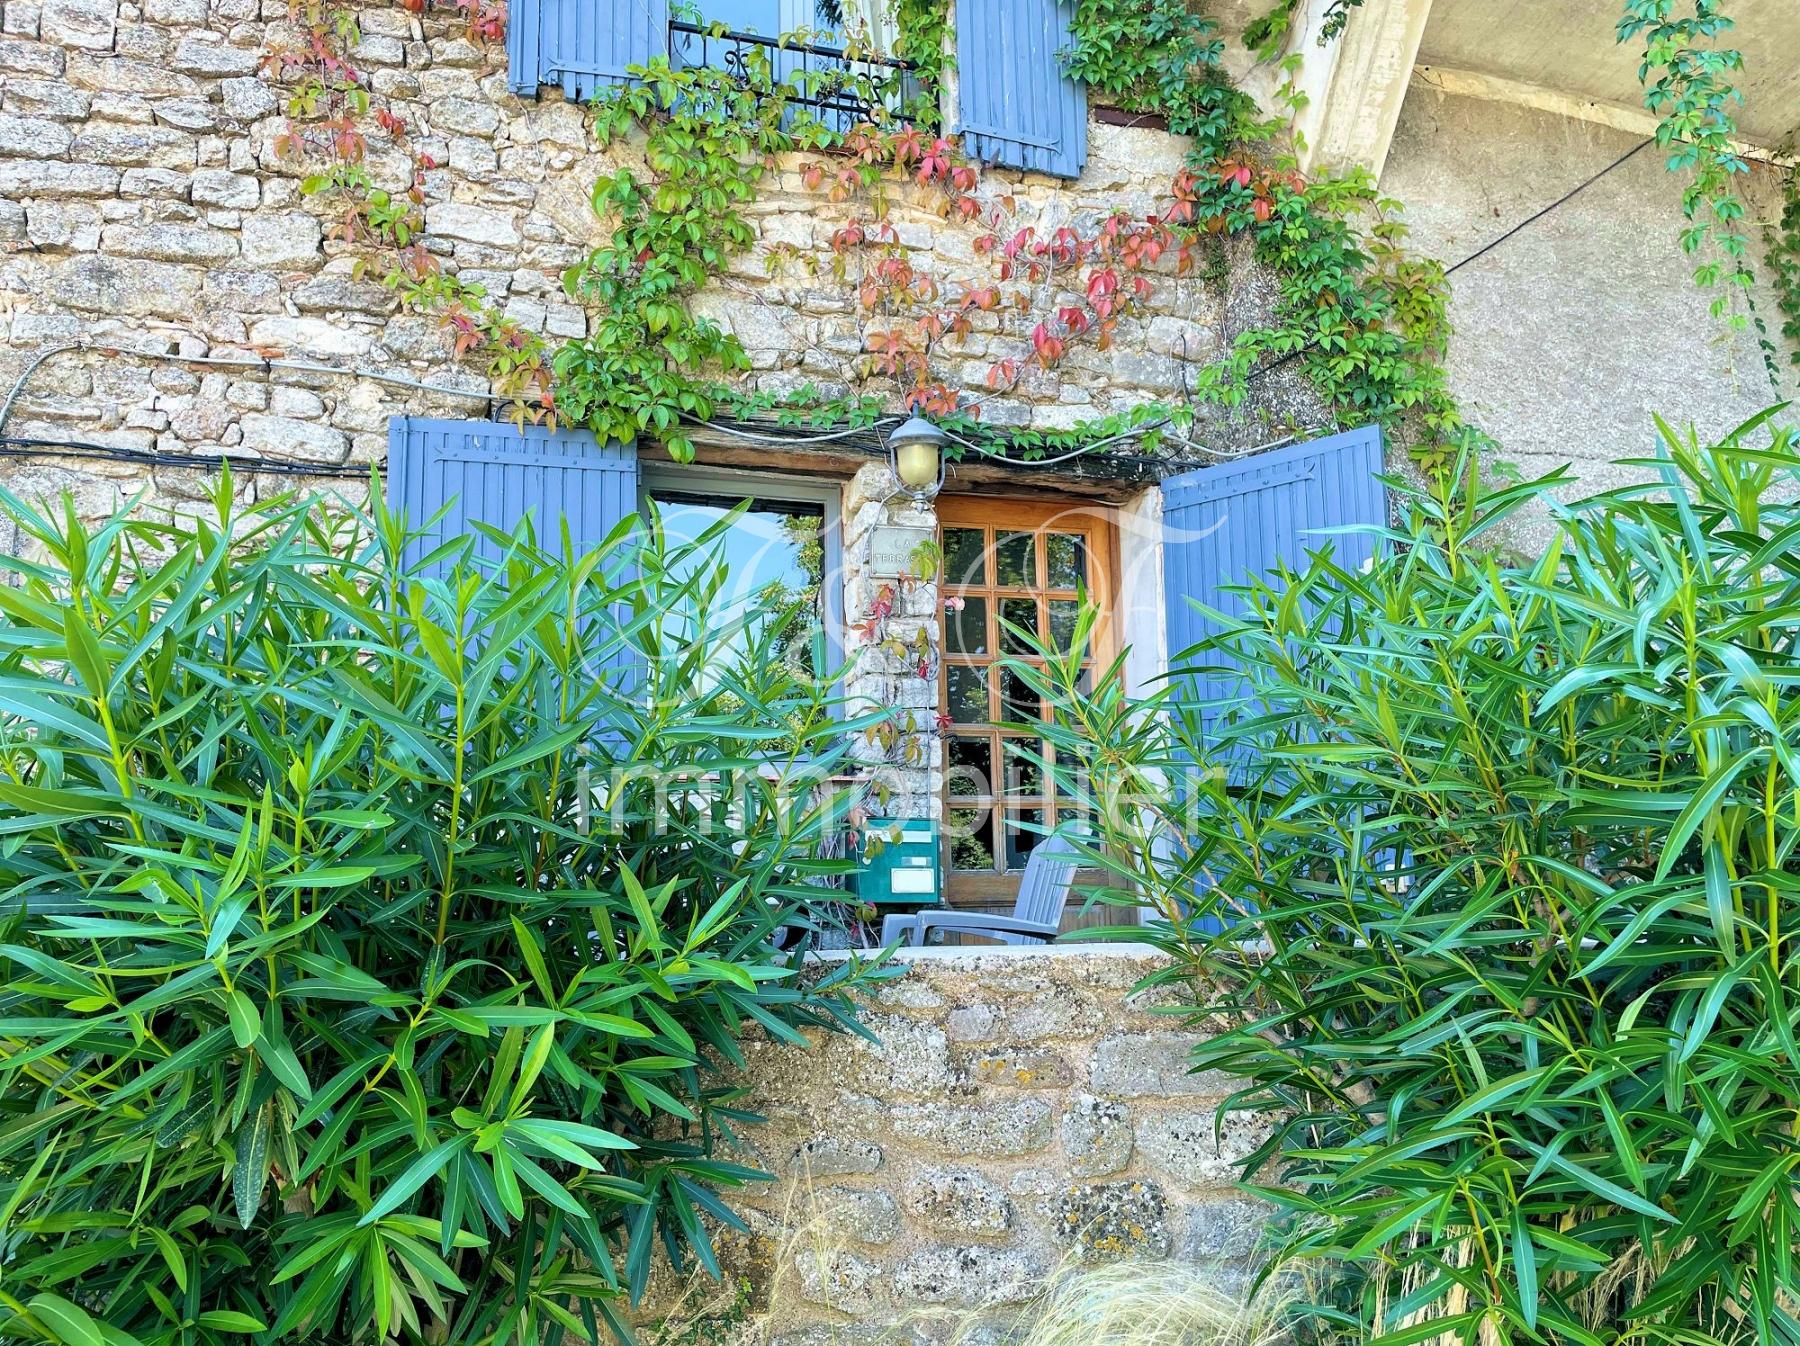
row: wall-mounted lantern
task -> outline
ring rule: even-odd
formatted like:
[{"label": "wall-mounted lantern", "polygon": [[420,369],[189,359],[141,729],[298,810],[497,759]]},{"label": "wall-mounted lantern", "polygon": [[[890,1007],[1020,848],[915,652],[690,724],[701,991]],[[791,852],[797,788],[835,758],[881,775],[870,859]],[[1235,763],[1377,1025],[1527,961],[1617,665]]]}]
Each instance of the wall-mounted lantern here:
[{"label": "wall-mounted lantern", "polygon": [[950,439],[946,432],[922,417],[913,416],[892,431],[888,437],[889,463],[904,489],[919,503],[935,497],[941,489],[944,479],[944,449]]}]

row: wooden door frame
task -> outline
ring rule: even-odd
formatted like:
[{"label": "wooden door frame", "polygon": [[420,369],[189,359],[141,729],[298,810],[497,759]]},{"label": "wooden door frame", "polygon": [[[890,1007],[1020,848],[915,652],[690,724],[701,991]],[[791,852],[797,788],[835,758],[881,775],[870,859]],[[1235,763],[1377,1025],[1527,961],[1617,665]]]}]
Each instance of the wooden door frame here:
[{"label": "wooden door frame", "polygon": [[[1088,662],[1098,676],[1118,656],[1119,542],[1118,510],[1104,502],[1082,497],[1015,497],[985,495],[942,495],[936,500],[939,542],[946,528],[980,527],[1008,533],[1062,531],[1086,533],[1088,539],[1087,594],[1097,613]],[[943,886],[946,904],[955,907],[991,907],[1010,903],[1018,895],[1019,871],[983,873],[953,871],[949,865],[950,845],[947,835],[944,843]],[[950,656],[946,637],[940,663],[939,709],[947,711]],[[953,736],[946,728],[944,754],[945,780],[938,799],[947,830],[951,812],[948,795],[949,738]],[[1035,557],[1040,583],[1037,591],[1063,595],[1063,590],[1048,590],[1042,583],[1047,564],[1041,545]],[[997,828],[993,838],[996,854],[1004,854],[1005,835]],[[947,597],[954,589],[940,572],[941,593]],[[990,782],[996,794],[1003,788],[1003,779]],[[1052,527],[1064,519],[1071,522],[1065,530]]]}]

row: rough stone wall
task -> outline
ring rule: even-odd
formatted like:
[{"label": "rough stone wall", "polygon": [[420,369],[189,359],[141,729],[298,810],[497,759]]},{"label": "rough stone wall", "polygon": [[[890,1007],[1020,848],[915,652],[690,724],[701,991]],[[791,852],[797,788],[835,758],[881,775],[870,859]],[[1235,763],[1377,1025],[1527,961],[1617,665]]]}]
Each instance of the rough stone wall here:
[{"label": "rough stone wall", "polygon": [[935,722],[940,694],[936,668],[925,678],[908,661],[883,650],[859,628],[884,586],[893,585],[895,610],[887,621],[886,637],[910,644],[922,632],[933,650],[941,647],[942,623],[939,587],[934,579],[902,583],[872,575],[870,561],[875,528],[897,526],[936,530],[936,514],[929,502],[915,503],[886,464],[874,463],[861,468],[844,489],[842,516],[845,608],[849,616],[844,653],[852,661],[843,691],[853,705],[892,708],[901,713],[891,744],[861,735],[851,745],[851,756],[866,767],[873,787],[869,807],[884,820],[939,817],[943,782],[942,736]]},{"label": "rough stone wall", "polygon": [[[376,274],[357,274],[357,251],[335,237],[329,203],[301,193],[302,166],[275,152],[286,123],[285,93],[263,74],[266,54],[301,41],[286,0],[6,0],[0,10],[0,382],[8,383],[45,349],[76,342],[139,353],[63,352],[37,367],[3,429],[14,436],[75,440],[163,453],[241,453],[317,465],[380,461],[390,415],[483,416],[486,377],[455,362],[435,320],[402,310]],[[395,7],[363,7],[354,59],[436,168],[426,174],[425,242],[449,270],[481,283],[508,316],[554,340],[583,334],[589,316],[561,292],[560,273],[606,237],[588,202],[594,181],[641,152],[629,142],[600,153],[581,110],[552,89],[524,101],[506,91],[503,51],[471,45],[448,20]],[[833,277],[824,241],[858,209],[804,188],[797,157],[782,164],[750,207],[761,239],[697,304],[740,335],[755,365],[752,386],[783,391],[807,383],[838,391],[867,343],[850,284]],[[1214,264],[1211,275],[1159,283],[1149,316],[1125,325],[1112,352],[1078,349],[1059,372],[1033,375],[1016,396],[987,402],[991,422],[1056,426],[1180,392],[1185,368],[1218,354],[1231,329],[1267,306],[1267,282],[1247,263]],[[1159,133],[1095,125],[1089,170],[1078,184],[998,171],[985,175],[984,193],[1014,198],[1019,221],[1045,230],[1116,208],[1147,209],[1180,163],[1181,143]],[[192,487],[191,473],[117,462],[9,461],[0,476],[29,496],[73,488],[90,515],[146,484],[174,496]],[[982,278],[972,247],[980,227],[938,220],[923,188],[895,191],[892,221],[921,270]],[[1028,328],[1035,316],[982,314],[983,328],[948,371],[978,390],[992,358],[1016,350],[997,327]],[[348,373],[264,372],[253,363],[268,355],[430,382],[470,396],[400,387]],[[412,162],[371,126],[367,167],[377,185],[403,191]],[[1273,419],[1317,418],[1297,386],[1270,389],[1269,417],[1246,424],[1255,436]],[[816,270],[776,256],[786,246],[823,256]],[[177,364],[149,356],[251,361],[253,366]]]},{"label": "rough stone wall", "polygon": [[[770,1042],[749,1043],[745,1104],[769,1120],[743,1130],[743,1158],[779,1179],[734,1201],[753,1229],[722,1244],[728,1268],[751,1281],[753,1311],[779,1346],[898,1340],[892,1329],[904,1326],[915,1340],[941,1340],[953,1322],[977,1311],[1003,1322],[1031,1299],[1049,1272],[1094,1259],[1176,1259],[1236,1282],[1250,1265],[1266,1225],[1266,1208],[1233,1189],[1240,1161],[1268,1136],[1268,1123],[1239,1114],[1214,1142],[1214,1107],[1233,1087],[1221,1074],[1188,1072],[1193,1033],[1131,987],[1157,966],[1159,956],[1140,946],[1050,950],[920,951],[904,975],[865,997],[865,1019],[880,1045],[841,1035],[819,1036],[810,1051]],[[663,1296],[697,1313],[710,1297],[702,1288]]]}]

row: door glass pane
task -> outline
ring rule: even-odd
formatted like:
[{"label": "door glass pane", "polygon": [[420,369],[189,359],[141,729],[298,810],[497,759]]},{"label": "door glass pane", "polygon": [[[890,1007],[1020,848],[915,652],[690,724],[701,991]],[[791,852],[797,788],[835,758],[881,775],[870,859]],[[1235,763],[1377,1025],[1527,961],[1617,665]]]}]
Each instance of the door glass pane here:
[{"label": "door glass pane", "polygon": [[1043,838],[1039,832],[1026,830],[1026,827],[1042,827],[1044,823],[1044,810],[1040,808],[1025,808],[1006,810],[1005,861],[1007,870],[1022,869],[1030,853]]},{"label": "door glass pane", "polygon": [[1079,604],[1077,600],[1061,599],[1052,599],[1047,602],[1048,612],[1049,641],[1053,649],[1059,652],[1067,652],[1072,643],[1079,613]]},{"label": "door glass pane", "polygon": [[1035,537],[1030,534],[1014,534],[999,538],[995,550],[996,584],[1001,586],[1036,589]]},{"label": "door glass pane", "polygon": [[1018,672],[1010,668],[1004,668],[999,671],[1001,696],[1000,717],[1002,721],[1036,721],[1041,719],[1041,702],[1037,694]]},{"label": "door glass pane", "polygon": [[[1003,622],[1034,634],[1038,634],[1038,615],[1037,600],[1033,598],[1003,598],[1000,603],[1000,616]],[[1030,654],[1030,646],[1016,634],[1003,625],[998,632],[1001,648],[1005,653]]]},{"label": "door glass pane", "polygon": [[982,586],[987,583],[986,560],[983,530],[976,528],[945,528],[944,533],[944,574],[946,587],[953,588],[964,585]]},{"label": "door glass pane", "polygon": [[950,797],[989,797],[994,791],[993,748],[991,738],[953,735],[947,738],[946,792]]},{"label": "door glass pane", "polygon": [[947,665],[944,669],[947,693],[948,712],[954,722],[965,724],[987,724],[990,720],[987,675],[987,668]]},{"label": "door glass pane", "polygon": [[1079,535],[1053,533],[1046,536],[1045,541],[1048,587],[1055,589],[1074,589],[1086,578],[1086,553],[1085,540]]},{"label": "door glass pane", "polygon": [[988,653],[988,634],[987,629],[988,601],[985,597],[953,597],[947,604],[945,614],[945,648],[948,653],[969,656],[980,656]]},{"label": "door glass pane", "polygon": [[1006,757],[1005,793],[1010,797],[1023,798],[1039,798],[1045,795],[1045,772],[1040,762],[1048,757],[1048,745],[1039,739],[1004,739],[1001,746]]},{"label": "door glass pane", "polygon": [[950,843],[950,867],[955,870],[992,872],[995,868],[992,844],[993,820],[991,810],[953,809],[949,811],[948,832]]}]

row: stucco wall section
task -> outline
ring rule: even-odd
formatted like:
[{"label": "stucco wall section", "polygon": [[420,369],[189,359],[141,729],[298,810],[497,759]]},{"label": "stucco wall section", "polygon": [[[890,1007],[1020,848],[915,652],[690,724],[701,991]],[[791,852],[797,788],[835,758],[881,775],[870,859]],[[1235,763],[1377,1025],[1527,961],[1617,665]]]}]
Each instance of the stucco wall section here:
[{"label": "stucco wall section", "polygon": [[[985,1310],[1002,1321],[1032,1296],[1046,1274],[1077,1259],[1174,1258],[1236,1279],[1247,1269],[1266,1225],[1266,1210],[1232,1188],[1239,1164],[1269,1133],[1267,1120],[1239,1114],[1214,1141],[1214,1107],[1233,1087],[1224,1075],[1188,1071],[1194,1031],[1166,1013],[1171,997],[1132,993],[1139,980],[1161,965],[1157,953],[1139,946],[1091,946],[1084,949],[920,951],[901,976],[864,996],[865,1021],[880,1042],[818,1034],[810,1051],[770,1042],[749,1043],[745,1104],[768,1119],[743,1131],[742,1157],[779,1179],[736,1200],[753,1233],[724,1239],[726,1264],[752,1281],[754,1308],[777,1323],[781,1346],[865,1339],[844,1335],[853,1325],[873,1342],[889,1326],[905,1324],[916,1339],[936,1340],[952,1317]],[[686,1301],[690,1313],[710,1298],[703,1287]]]},{"label": "stucco wall section", "polygon": [[[1679,248],[1683,178],[1665,170],[1665,153],[1652,146],[1453,276],[1448,366],[1453,388],[1469,417],[1501,443],[1500,457],[1531,477],[1570,462],[1579,481],[1563,495],[1573,499],[1623,483],[1637,475],[1614,460],[1648,453],[1656,443],[1653,414],[1718,435],[1793,392],[1772,388],[1751,338],[1731,339],[1708,310],[1713,294],[1695,286],[1693,262]],[[1605,127],[1502,103],[1448,96],[1415,86],[1406,102],[1381,187],[1406,203],[1415,249],[1453,266],[1632,149],[1640,138]],[[1760,222],[1778,212],[1774,169],[1755,164],[1743,185],[1754,239]],[[1535,550],[1548,535],[1543,518],[1515,533],[1515,540]],[[1758,297],[1764,319],[1778,318],[1772,294]]]}]

